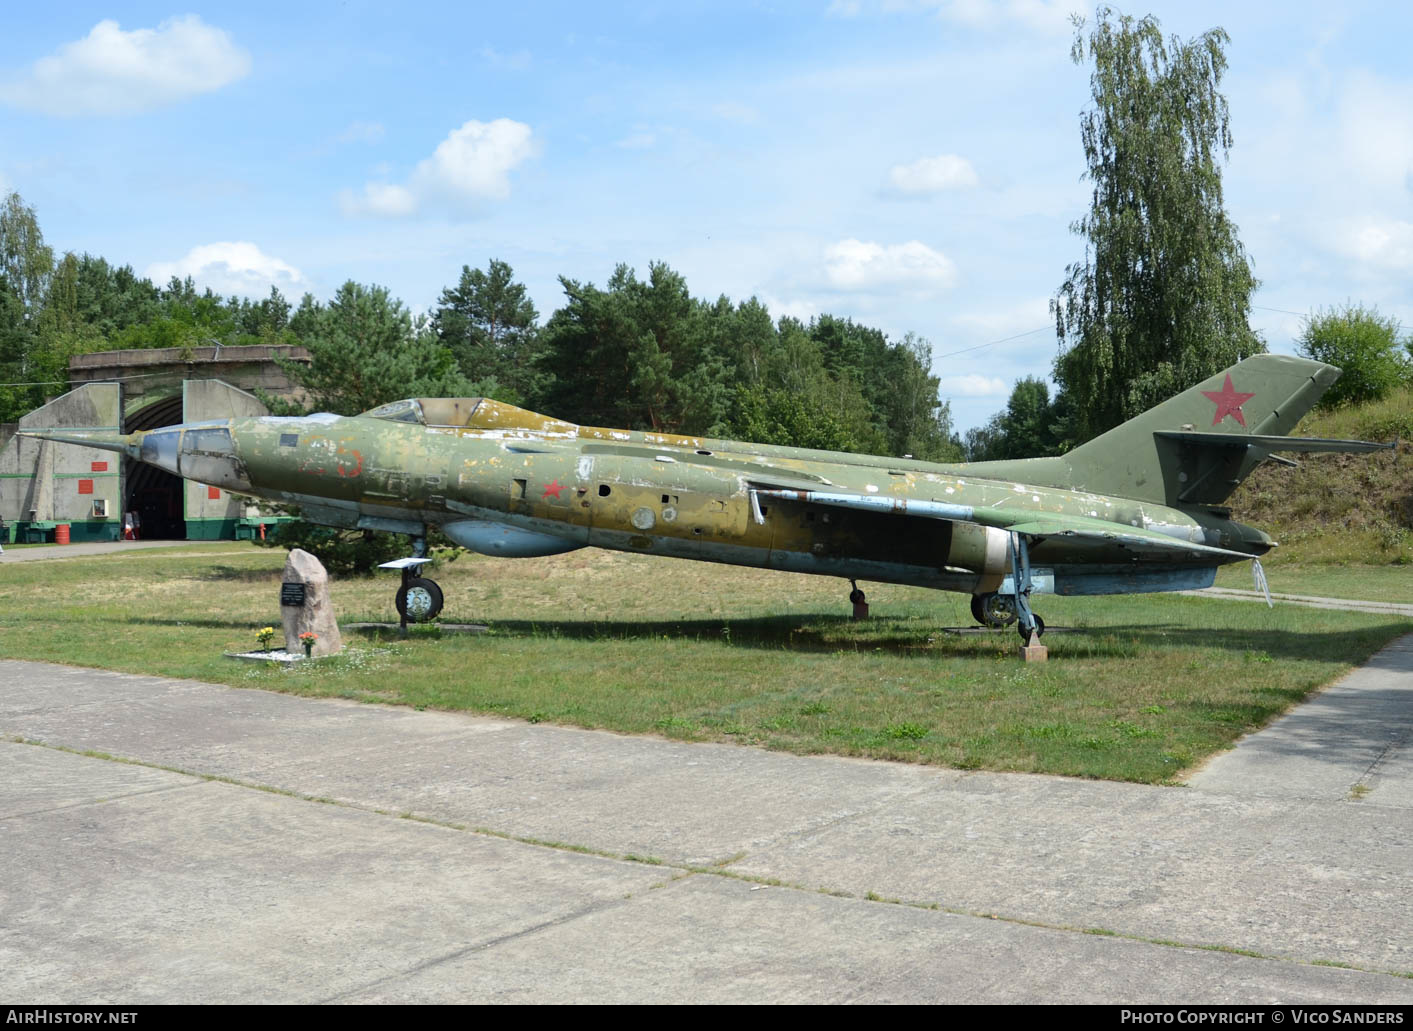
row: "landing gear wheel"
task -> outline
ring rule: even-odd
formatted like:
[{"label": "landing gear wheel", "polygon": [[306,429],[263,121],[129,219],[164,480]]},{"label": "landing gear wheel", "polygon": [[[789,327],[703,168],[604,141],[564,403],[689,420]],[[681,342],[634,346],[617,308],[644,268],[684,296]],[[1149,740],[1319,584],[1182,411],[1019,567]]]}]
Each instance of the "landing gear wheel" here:
[{"label": "landing gear wheel", "polygon": [[973,596],[972,612],[979,622],[988,627],[998,629],[1009,626],[1016,621],[1017,613],[1015,598],[1011,595],[994,593]]},{"label": "landing gear wheel", "polygon": [[[1045,629],[1045,624],[1042,618],[1037,614],[1032,614],[1035,624],[1035,636],[1038,638],[1044,635]],[[1018,625],[1017,629],[1024,643],[1028,643],[1028,636],[1024,627]]]},{"label": "landing gear wheel", "polygon": [[437,583],[431,579],[416,577],[408,580],[405,586],[399,588],[395,600],[396,610],[410,622],[427,622],[439,614],[443,607],[444,601],[443,592]]}]

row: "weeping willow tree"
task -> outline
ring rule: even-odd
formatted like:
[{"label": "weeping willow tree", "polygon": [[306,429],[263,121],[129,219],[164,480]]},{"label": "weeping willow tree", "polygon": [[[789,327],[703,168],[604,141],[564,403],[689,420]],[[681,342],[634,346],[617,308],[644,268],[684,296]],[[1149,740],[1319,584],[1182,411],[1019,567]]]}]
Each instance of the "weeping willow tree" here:
[{"label": "weeping willow tree", "polygon": [[1232,146],[1227,102],[1218,89],[1226,66],[1227,34],[1218,27],[1189,42],[1165,36],[1152,16],[1138,20],[1101,7],[1087,39],[1084,22],[1078,18],[1071,56],[1077,65],[1092,61],[1092,106],[1081,115],[1082,143],[1094,191],[1090,211],[1071,227],[1086,239],[1085,260],[1072,264],[1051,306],[1061,346],[1054,373],[1073,406],[1077,439],[1090,438],[1265,347],[1249,326],[1250,295],[1258,284],[1223,202],[1220,166]]}]

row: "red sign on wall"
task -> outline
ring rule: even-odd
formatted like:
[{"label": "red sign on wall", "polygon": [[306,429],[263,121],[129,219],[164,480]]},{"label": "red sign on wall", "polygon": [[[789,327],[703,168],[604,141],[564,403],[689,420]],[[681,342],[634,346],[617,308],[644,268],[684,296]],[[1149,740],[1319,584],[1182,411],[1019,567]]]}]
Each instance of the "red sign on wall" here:
[{"label": "red sign on wall", "polygon": [[94,481],[91,479],[79,479],[77,483],[77,493],[81,495],[92,495],[94,492]]},{"label": "red sign on wall", "polygon": [[219,488],[215,487],[208,487],[208,499],[213,500],[219,500],[221,496],[221,492]]},{"label": "red sign on wall", "polygon": [[91,472],[106,472],[108,469],[108,461],[93,461],[91,464]]}]

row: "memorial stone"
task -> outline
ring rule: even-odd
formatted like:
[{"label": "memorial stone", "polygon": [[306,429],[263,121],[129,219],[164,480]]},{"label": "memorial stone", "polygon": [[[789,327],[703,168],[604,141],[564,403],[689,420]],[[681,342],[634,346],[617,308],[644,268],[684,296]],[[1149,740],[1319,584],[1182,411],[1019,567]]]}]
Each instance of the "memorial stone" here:
[{"label": "memorial stone", "polygon": [[[299,634],[310,632],[318,635],[311,652],[314,657],[335,654],[342,650],[342,643],[331,600],[328,573],[315,556],[301,549],[292,549],[289,554],[282,577],[281,607],[286,651],[296,654],[304,652]],[[286,599],[293,601],[301,592],[290,585],[302,585],[302,604],[283,604]]]}]

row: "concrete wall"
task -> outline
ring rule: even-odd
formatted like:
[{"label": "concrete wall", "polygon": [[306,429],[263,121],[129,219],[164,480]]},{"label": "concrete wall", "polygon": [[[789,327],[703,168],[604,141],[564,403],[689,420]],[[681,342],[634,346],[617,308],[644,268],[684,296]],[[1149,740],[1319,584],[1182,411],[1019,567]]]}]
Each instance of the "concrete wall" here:
[{"label": "concrete wall", "polygon": [[[236,521],[244,515],[249,502],[221,489],[186,480],[184,484],[184,507],[188,539],[229,539],[235,536]],[[188,380],[183,385],[183,421],[188,422],[210,419],[238,418],[268,415],[268,409],[254,396],[218,380]]]},{"label": "concrete wall", "polygon": [[[121,483],[121,456],[111,452],[14,436],[0,448],[0,519],[16,526],[20,535],[33,523],[68,523],[75,539],[117,539],[121,531],[122,502]],[[87,384],[51,402],[22,418],[17,427],[22,430],[58,428],[120,432],[121,392],[117,383]],[[95,515],[95,501],[106,502],[107,515]]]},{"label": "concrete wall", "polygon": [[261,390],[272,395],[298,400],[303,396],[279,364],[279,360],[306,364],[311,360],[305,348],[286,345],[249,345],[251,346],[140,349],[99,352],[74,356],[69,363],[70,384],[74,386],[93,381],[116,381],[123,382],[126,408],[131,412],[143,407],[156,397],[176,393],[185,381],[217,379],[247,391]]}]

